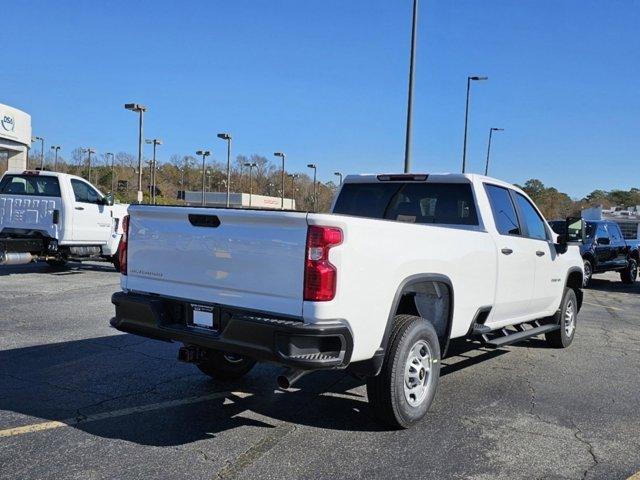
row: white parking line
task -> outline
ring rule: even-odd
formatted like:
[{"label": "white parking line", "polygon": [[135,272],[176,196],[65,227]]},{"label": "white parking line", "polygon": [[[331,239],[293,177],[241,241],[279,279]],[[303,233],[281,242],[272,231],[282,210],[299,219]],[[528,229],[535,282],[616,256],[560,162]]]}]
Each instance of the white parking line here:
[{"label": "white parking line", "polygon": [[51,421],[26,425],[24,426],[0,430],[0,438],[21,435],[29,433],[77,425],[101,420],[115,418],[135,414],[180,406],[222,398],[229,396],[235,396],[241,398],[245,398],[252,395],[250,393],[242,392],[217,392],[209,395],[193,397],[150,404],[116,410],[109,412],[105,412],[78,418],[71,418],[59,421]]}]

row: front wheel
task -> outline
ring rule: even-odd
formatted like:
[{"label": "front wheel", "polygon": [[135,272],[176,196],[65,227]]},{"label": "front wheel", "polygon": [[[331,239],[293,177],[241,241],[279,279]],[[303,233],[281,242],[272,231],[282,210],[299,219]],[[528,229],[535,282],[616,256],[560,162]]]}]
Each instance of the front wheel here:
[{"label": "front wheel", "polygon": [[620,272],[621,279],[622,283],[627,284],[631,284],[635,283],[638,273],[638,267],[637,263],[635,259],[629,259],[628,264],[626,269]]},{"label": "front wheel", "polygon": [[572,343],[575,333],[577,322],[578,307],[577,298],[574,290],[570,288],[565,288],[560,308],[553,317],[555,321],[561,328],[545,334],[545,338],[548,345],[555,348],[566,348]]},{"label": "front wheel", "polygon": [[407,428],[424,417],[434,399],[439,380],[440,364],[440,350],[438,337],[432,324],[420,317],[408,315],[399,315],[395,317],[388,348],[381,371],[377,376],[369,378],[367,382],[367,392],[370,403],[377,417],[392,428]]},{"label": "front wheel", "polygon": [[200,371],[216,380],[223,381],[229,381],[239,379],[249,372],[255,365],[255,360],[242,356],[224,352],[212,350],[208,350],[200,361],[196,364]]}]

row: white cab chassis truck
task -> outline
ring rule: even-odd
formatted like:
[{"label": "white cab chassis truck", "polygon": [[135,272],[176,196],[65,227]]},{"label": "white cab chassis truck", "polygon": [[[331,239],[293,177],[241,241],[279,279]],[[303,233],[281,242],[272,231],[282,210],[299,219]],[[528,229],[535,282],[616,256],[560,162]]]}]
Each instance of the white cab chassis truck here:
[{"label": "white cab chassis truck", "polygon": [[336,196],[331,214],[190,207],[159,207],[134,205],[129,208],[121,252],[122,290],[112,296],[116,313],[110,324],[121,331],[166,341],[182,342],[178,359],[195,363],[201,371],[220,381],[236,379],[247,373],[257,361],[272,361],[286,366],[277,383],[286,389],[305,373],[321,369],[345,369],[366,380],[369,400],[380,419],[394,427],[406,428],[423,417],[433,400],[439,379],[440,363],[452,339],[469,338],[495,348],[543,334],[550,346],[561,348],[571,344],[582,299],[582,261],[577,246],[567,245],[567,238],[555,237],[539,210],[521,189],[485,176],[453,174],[348,175]]},{"label": "white cab chassis truck", "polygon": [[117,270],[119,258],[118,251],[122,234],[122,218],[126,215],[127,205],[120,204],[114,205],[112,200],[83,178],[67,174],[36,170],[32,171],[8,171],[0,179],[0,265],[17,265],[43,260],[55,267],[64,266],[68,260],[102,259],[113,262]]}]

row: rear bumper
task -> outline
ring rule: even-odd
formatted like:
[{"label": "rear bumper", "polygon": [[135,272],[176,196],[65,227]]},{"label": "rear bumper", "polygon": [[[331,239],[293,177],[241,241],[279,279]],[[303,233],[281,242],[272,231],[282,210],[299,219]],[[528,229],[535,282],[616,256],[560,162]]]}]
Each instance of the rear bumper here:
[{"label": "rear bumper", "polygon": [[302,319],[278,316],[261,312],[249,311],[221,305],[210,305],[216,319],[216,331],[192,325],[192,304],[198,302],[134,293],[116,292],[112,297],[112,302],[115,306],[116,316],[109,321],[113,327],[121,331],[159,340],[181,342],[185,344],[247,356],[262,361],[270,361],[302,369],[342,368],[348,366],[353,348],[352,334],[345,322],[341,321],[319,324],[304,324]]}]

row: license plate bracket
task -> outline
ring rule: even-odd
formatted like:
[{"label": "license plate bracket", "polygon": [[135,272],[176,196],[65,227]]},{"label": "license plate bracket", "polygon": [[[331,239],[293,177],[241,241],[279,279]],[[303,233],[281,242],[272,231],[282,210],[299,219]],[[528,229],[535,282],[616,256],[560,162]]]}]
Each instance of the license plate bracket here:
[{"label": "license plate bracket", "polygon": [[190,325],[194,327],[201,328],[218,332],[220,323],[219,320],[219,316],[216,308],[210,305],[191,304],[191,318]]}]

